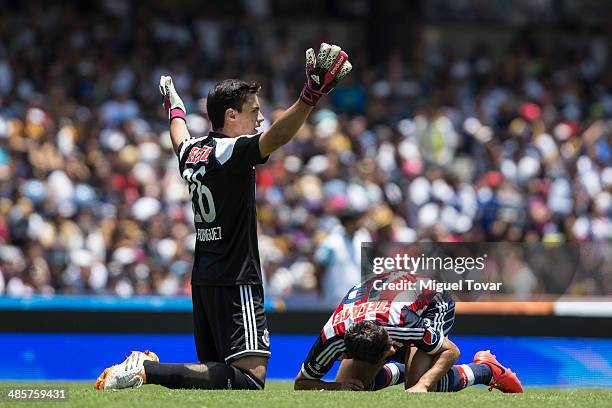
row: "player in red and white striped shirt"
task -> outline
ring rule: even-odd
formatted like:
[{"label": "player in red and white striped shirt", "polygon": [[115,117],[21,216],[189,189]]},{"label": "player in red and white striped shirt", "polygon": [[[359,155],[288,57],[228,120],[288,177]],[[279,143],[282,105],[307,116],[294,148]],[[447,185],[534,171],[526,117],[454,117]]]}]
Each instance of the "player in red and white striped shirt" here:
[{"label": "player in red and white striped shirt", "polygon": [[[408,391],[457,391],[473,384],[487,384],[504,392],[522,392],[522,387],[515,374],[500,364],[489,351],[478,352],[472,363],[452,367],[460,355],[456,345],[447,337],[454,323],[454,303],[449,293],[415,289],[398,292],[377,290],[372,280],[350,289],[325,325],[303,364],[295,382],[295,389],[362,390],[375,390],[404,382]],[[326,382],[321,380],[338,358],[342,360],[335,382]],[[402,277],[414,281],[427,278],[416,276]]]}]

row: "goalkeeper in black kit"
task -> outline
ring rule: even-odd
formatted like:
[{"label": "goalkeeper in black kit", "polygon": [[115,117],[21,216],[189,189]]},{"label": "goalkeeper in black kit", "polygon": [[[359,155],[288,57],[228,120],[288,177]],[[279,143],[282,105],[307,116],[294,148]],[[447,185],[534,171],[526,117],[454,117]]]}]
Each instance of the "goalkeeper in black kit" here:
[{"label": "goalkeeper in black kit", "polygon": [[162,364],[155,353],[134,351],[121,363],[105,369],[94,385],[99,390],[137,387],[145,383],[162,385],[171,388],[223,389],[263,389],[270,352],[257,239],[255,193],[255,166],[266,162],[270,154],[291,140],[323,95],[327,94],[352,70],[347,55],[339,46],[322,43],[317,55],[312,48],[306,51],[306,81],[299,99],[264,133],[256,131],[263,120],[258,97],[259,84],[233,79],[221,81],[212,88],[207,98],[207,108],[213,131],[204,137],[191,139],[186,124],[186,109],[169,76],[161,76],[160,91],[170,124],[170,134],[182,177],[187,182],[192,201],[197,239],[192,274],[192,296],[195,340],[198,362],[187,364]]}]

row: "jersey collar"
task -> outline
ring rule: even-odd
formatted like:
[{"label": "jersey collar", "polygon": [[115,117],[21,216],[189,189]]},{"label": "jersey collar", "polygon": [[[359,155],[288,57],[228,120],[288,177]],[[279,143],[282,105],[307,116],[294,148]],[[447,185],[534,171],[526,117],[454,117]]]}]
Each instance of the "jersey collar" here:
[{"label": "jersey collar", "polygon": [[209,137],[218,138],[228,138],[230,137],[222,133],[214,131],[210,131],[209,133]]}]

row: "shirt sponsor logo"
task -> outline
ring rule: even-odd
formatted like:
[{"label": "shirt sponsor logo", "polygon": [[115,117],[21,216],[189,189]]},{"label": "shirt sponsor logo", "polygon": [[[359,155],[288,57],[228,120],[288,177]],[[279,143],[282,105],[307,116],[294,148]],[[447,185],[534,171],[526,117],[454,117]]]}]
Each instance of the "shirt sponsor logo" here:
[{"label": "shirt sponsor logo", "polygon": [[359,304],[349,308],[346,308],[334,315],[333,322],[333,326],[338,324],[349,319],[356,320],[364,317],[368,313],[386,313],[390,310],[389,302],[385,301],[378,301],[374,302],[367,302]]},{"label": "shirt sponsor logo", "polygon": [[206,161],[212,150],[212,147],[206,146],[201,147],[203,148],[193,147],[190,152],[188,158],[186,162],[191,164]]}]

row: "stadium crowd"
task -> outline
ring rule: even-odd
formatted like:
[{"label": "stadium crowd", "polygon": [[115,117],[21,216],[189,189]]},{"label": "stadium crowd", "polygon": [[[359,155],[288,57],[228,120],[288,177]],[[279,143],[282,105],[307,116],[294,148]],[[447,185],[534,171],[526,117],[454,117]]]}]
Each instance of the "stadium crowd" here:
[{"label": "stadium crowd", "polygon": [[[261,254],[268,295],[286,297],[301,293],[323,293],[323,299],[334,298],[329,285],[351,286],[350,257],[340,257],[344,224],[356,241],[433,241],[604,242],[612,239],[612,75],[609,43],[603,34],[582,35],[554,44],[538,42],[537,37],[523,32],[503,51],[479,45],[462,57],[427,38],[393,52],[380,64],[368,64],[368,51],[346,44],[354,68],[350,77],[320,107],[292,142],[258,168],[257,195]],[[271,120],[297,97],[303,74],[303,50],[327,39],[322,35],[305,43],[281,28],[266,36],[252,18],[231,25],[221,19],[194,18],[190,24],[154,16],[146,7],[130,9],[127,3],[111,1],[94,14],[58,4],[36,3],[26,11],[0,14],[0,295],[101,293],[128,296],[135,294],[187,295],[194,240],[189,194],[179,175],[157,89],[160,74],[170,73],[189,111],[188,124],[193,137],[207,134],[205,96],[214,81],[233,76],[260,81],[264,114]],[[612,281],[583,286],[583,294],[612,293]],[[334,256],[347,264],[332,266]]]}]

